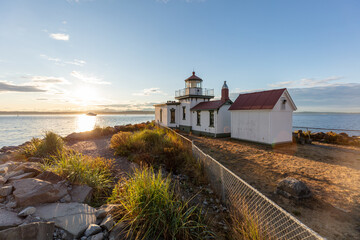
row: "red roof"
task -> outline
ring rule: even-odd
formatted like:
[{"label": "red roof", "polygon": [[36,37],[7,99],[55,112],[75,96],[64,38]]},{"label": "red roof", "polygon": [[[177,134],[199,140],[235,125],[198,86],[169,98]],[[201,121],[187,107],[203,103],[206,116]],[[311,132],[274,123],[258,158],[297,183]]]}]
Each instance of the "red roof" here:
[{"label": "red roof", "polygon": [[244,94],[240,94],[238,97],[229,109],[230,110],[248,110],[269,109],[273,109],[275,105],[278,101],[281,96],[286,89],[287,88],[282,88],[284,89],[280,89],[258,92]]},{"label": "red roof", "polygon": [[217,101],[213,101],[201,102],[193,107],[192,109],[191,107],[191,111],[198,110],[213,110],[218,109],[228,101],[216,100]]},{"label": "red roof", "polygon": [[202,79],[195,75],[195,73],[193,70],[193,75],[186,79],[185,80],[185,81],[192,80],[197,80],[204,81]]}]

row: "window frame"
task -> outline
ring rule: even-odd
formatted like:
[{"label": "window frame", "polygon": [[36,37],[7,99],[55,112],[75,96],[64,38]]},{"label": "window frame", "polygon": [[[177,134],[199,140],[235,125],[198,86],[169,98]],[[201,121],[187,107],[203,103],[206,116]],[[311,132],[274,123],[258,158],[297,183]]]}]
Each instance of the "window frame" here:
[{"label": "window frame", "polygon": [[160,122],[162,122],[162,115],[163,111],[164,110],[160,109]]},{"label": "window frame", "polygon": [[175,123],[176,121],[175,109],[173,108],[171,109],[170,110],[170,123]]},{"label": "window frame", "polygon": [[209,127],[214,127],[214,110],[209,110]]},{"label": "window frame", "polygon": [[197,126],[201,126],[201,112],[199,109],[197,112],[196,110],[197,116]]}]

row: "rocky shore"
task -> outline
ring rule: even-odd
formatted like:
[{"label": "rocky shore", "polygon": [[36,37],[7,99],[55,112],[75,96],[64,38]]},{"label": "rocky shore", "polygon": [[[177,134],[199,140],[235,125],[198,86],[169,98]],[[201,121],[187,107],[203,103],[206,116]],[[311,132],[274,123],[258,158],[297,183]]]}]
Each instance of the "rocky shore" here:
[{"label": "rocky shore", "polygon": [[104,205],[98,208],[93,208],[87,204],[91,199],[93,189],[86,185],[78,185],[72,184],[60,176],[52,172],[42,170],[41,163],[42,159],[34,157],[27,159],[20,154],[21,146],[16,147],[3,147],[0,151],[0,239],[37,239],[41,240],[48,239],[78,239],[85,240],[118,239],[118,236],[121,231],[121,225],[118,225],[114,228],[115,223],[111,215],[112,205]]}]

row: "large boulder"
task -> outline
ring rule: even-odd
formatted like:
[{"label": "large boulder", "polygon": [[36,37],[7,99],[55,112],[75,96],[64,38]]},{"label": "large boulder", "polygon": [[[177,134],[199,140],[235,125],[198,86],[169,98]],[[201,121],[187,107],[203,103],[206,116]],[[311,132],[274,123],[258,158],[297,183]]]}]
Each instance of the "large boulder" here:
[{"label": "large boulder", "polygon": [[47,204],[42,206],[38,206],[34,215],[48,221],[54,221],[56,226],[65,230],[77,238],[85,231],[90,224],[95,224],[96,220],[95,211],[97,210],[85,204],[77,203],[55,203],[51,204]]},{"label": "large boulder", "polygon": [[45,203],[49,203],[56,202],[67,194],[67,188],[64,184],[60,182],[57,184],[53,184],[49,182],[38,179],[32,178],[25,179],[17,180],[12,183],[15,189],[13,193],[18,206],[23,206],[21,207]]},{"label": "large boulder", "polygon": [[8,240],[12,239],[21,240],[53,240],[54,224],[53,222],[35,222],[37,223],[32,223],[0,231],[0,240]]},{"label": "large boulder", "polygon": [[0,188],[0,195],[1,197],[5,197],[11,194],[13,189],[13,186],[9,185],[1,187]]},{"label": "large boulder", "polygon": [[[14,212],[9,211],[4,209],[0,209],[0,230],[3,230],[8,228],[15,227],[23,223],[23,220],[17,216],[18,215]],[[1,240],[1,236],[0,238]]]},{"label": "large boulder", "polygon": [[25,162],[19,165],[14,169],[15,171],[19,170],[23,170],[25,174],[26,173],[35,173],[36,176],[42,172],[41,164],[37,162]]},{"label": "large boulder", "polygon": [[71,199],[73,202],[77,202],[82,203],[90,201],[92,196],[93,189],[90,187],[86,185],[73,185],[71,190],[70,193]]},{"label": "large boulder", "polygon": [[50,171],[45,171],[43,172],[35,178],[42,180],[50,182],[55,184],[56,183],[57,183],[64,180],[64,178],[58,175],[57,174]]},{"label": "large boulder", "polygon": [[277,186],[276,193],[280,194],[288,198],[302,199],[311,197],[311,195],[312,195],[310,190],[305,183],[299,180],[294,178],[289,177],[280,181]]}]

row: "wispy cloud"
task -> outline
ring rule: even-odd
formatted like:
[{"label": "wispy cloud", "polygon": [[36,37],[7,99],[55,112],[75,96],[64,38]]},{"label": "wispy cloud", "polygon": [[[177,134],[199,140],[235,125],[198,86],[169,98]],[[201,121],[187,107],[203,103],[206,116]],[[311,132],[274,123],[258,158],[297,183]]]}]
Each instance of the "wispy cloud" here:
[{"label": "wispy cloud", "polygon": [[96,76],[92,75],[84,74],[78,71],[72,71],[70,75],[84,82],[94,84],[112,84],[109,82],[105,81],[102,79]]},{"label": "wispy cloud", "polygon": [[46,92],[46,90],[42,89],[37,86],[25,85],[14,84],[9,82],[4,81],[0,81],[0,92]]},{"label": "wispy cloud", "polygon": [[65,21],[62,21],[62,24],[65,24],[63,25],[67,24],[67,21],[63,20]]},{"label": "wispy cloud", "polygon": [[327,78],[321,79],[309,78],[305,78],[298,80],[287,81],[275,83],[273,84],[269,84],[270,87],[308,87],[325,86],[329,86],[339,84],[337,83],[333,83],[333,82],[344,78],[345,77],[337,76],[332,76]]},{"label": "wispy cloud", "polygon": [[33,76],[32,75],[31,80],[33,83],[48,84],[70,84],[70,82],[64,78],[62,77],[43,76]]},{"label": "wispy cloud", "polygon": [[61,65],[69,65],[84,66],[86,63],[86,61],[77,59],[73,59],[72,61],[66,61],[59,59],[61,58],[56,58],[50,57],[44,54],[41,54],[40,56],[45,59],[49,61],[55,62],[56,64]]},{"label": "wispy cloud", "polygon": [[49,37],[54,39],[56,40],[69,41],[70,37],[68,34],[58,33],[52,33],[48,35],[50,36]]},{"label": "wispy cloud", "polygon": [[149,88],[147,89],[143,89],[141,92],[133,93],[134,96],[144,96],[159,95],[159,94],[162,95],[168,95],[159,89],[161,88]]},{"label": "wispy cloud", "polygon": [[112,104],[108,104],[96,105],[96,107],[101,108],[104,110],[113,111],[150,111],[154,110],[154,106],[152,105],[158,104],[160,104],[156,102],[143,102],[139,103],[126,103]]}]

